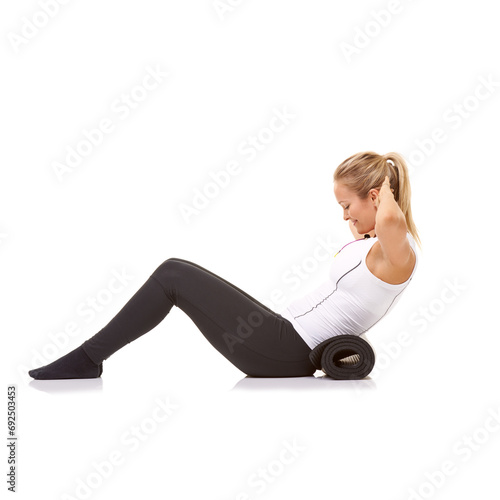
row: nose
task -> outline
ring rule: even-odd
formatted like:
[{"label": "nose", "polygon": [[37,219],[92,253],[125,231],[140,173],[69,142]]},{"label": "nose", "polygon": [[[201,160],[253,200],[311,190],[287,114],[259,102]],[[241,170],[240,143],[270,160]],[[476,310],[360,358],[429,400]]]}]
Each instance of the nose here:
[{"label": "nose", "polygon": [[345,221],[349,220],[350,217],[347,211],[348,210],[344,210],[344,214],[343,216],[344,220],[347,220]]}]

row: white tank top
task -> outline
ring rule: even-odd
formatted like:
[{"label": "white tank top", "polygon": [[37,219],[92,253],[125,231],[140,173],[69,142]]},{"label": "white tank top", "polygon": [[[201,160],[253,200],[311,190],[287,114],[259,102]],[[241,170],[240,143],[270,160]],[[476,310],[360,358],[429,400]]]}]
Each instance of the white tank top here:
[{"label": "white tank top", "polygon": [[408,231],[407,236],[416,257],[415,265],[411,275],[404,283],[394,285],[384,282],[371,273],[365,264],[366,257],[373,244],[378,241],[378,237],[355,240],[347,244],[334,256],[329,273],[329,279],[314,290],[302,297],[294,300],[279,314],[290,321],[296,330],[311,349],[323,341],[340,334],[361,335],[372,327],[390,311],[398,301],[414,275],[418,262],[418,257],[414,239]]}]

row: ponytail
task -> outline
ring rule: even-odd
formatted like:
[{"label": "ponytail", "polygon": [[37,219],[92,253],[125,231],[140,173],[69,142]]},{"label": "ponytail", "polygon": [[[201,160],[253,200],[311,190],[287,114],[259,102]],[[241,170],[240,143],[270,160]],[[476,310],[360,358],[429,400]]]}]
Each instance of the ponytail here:
[{"label": "ponytail", "polygon": [[411,190],[408,167],[403,157],[398,153],[392,152],[383,156],[389,168],[390,174],[388,174],[391,186],[394,190],[394,197],[405,217],[406,223],[408,230],[415,240],[421,249],[421,243],[420,238],[412,216],[411,205]]}]

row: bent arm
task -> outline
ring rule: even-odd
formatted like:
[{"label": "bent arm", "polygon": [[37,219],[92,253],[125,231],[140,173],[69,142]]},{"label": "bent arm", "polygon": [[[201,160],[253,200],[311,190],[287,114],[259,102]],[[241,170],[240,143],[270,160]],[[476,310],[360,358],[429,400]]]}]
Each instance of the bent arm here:
[{"label": "bent arm", "polygon": [[375,231],[381,246],[384,255],[390,264],[399,268],[404,267],[412,257],[412,250],[407,237],[407,227],[405,217],[399,206],[395,200],[388,184],[384,183],[379,193],[379,203],[377,210],[375,221]]}]

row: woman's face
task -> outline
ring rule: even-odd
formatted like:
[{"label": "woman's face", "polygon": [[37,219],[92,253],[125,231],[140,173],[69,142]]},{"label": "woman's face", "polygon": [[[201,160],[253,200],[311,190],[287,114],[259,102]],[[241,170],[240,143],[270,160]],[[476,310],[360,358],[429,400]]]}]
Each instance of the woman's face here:
[{"label": "woman's face", "polygon": [[369,195],[366,199],[362,200],[352,191],[340,182],[334,182],[334,193],[337,200],[343,209],[343,218],[347,221],[351,220],[356,230],[360,234],[366,234],[373,230],[375,226],[375,218],[377,210],[375,202],[379,190],[370,190]]}]

